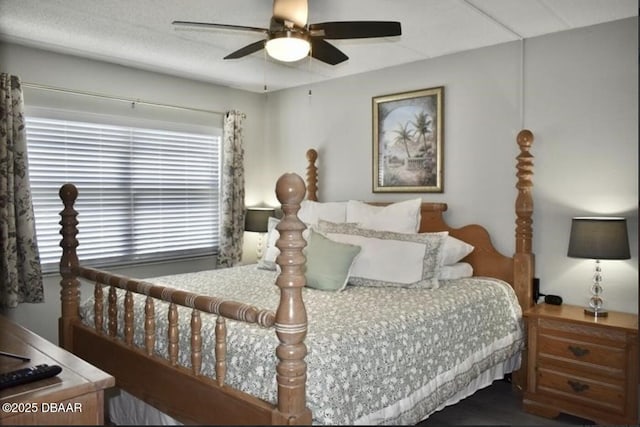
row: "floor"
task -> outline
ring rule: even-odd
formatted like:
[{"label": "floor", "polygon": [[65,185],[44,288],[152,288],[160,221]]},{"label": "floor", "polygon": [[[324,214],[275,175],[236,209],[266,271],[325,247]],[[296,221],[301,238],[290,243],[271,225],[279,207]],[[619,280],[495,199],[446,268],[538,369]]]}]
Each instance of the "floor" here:
[{"label": "floor", "polygon": [[510,383],[503,381],[496,381],[490,386],[477,392],[473,395],[456,404],[433,414],[426,420],[418,424],[419,427],[458,425],[473,425],[477,426],[484,425],[498,426],[503,425],[520,425],[537,426],[547,425],[551,426],[570,425],[593,425],[591,421],[563,414],[555,419],[549,419],[526,413],[522,410],[520,397],[512,392]]}]

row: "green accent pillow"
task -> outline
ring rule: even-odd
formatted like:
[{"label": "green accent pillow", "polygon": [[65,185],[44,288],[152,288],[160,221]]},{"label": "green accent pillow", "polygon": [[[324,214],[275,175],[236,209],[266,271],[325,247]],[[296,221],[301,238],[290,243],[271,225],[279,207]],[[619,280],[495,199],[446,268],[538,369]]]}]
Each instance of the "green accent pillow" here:
[{"label": "green accent pillow", "polygon": [[360,246],[332,241],[321,234],[312,230],[309,237],[307,246],[305,250],[306,260],[306,286],[315,289],[327,291],[340,291],[344,289],[347,283],[349,276],[349,272],[355,258],[360,252]]}]

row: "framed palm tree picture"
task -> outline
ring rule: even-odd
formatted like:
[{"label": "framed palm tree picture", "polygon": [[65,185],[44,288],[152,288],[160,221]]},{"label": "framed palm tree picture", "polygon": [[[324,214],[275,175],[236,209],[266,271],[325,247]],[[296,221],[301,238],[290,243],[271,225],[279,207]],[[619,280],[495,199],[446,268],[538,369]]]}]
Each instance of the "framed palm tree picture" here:
[{"label": "framed palm tree picture", "polygon": [[373,116],[373,192],[443,192],[443,108],[444,86],[376,97],[372,99]]}]

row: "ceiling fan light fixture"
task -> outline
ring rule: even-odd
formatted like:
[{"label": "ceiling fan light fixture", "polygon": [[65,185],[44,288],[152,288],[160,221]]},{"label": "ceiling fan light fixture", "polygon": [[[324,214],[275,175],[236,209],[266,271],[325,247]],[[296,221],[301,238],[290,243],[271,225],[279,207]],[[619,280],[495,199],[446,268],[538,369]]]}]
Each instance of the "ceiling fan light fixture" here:
[{"label": "ceiling fan light fixture", "polygon": [[303,34],[293,31],[283,31],[275,34],[266,42],[265,47],[269,56],[277,60],[285,62],[292,62],[297,61],[307,56],[310,50],[310,44],[308,38]]}]

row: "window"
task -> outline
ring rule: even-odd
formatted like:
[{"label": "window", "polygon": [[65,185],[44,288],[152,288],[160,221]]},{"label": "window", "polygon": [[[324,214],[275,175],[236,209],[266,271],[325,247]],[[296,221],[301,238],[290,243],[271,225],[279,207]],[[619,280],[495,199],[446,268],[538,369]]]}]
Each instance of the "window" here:
[{"label": "window", "polygon": [[80,192],[75,207],[79,214],[78,254],[81,260],[96,266],[116,265],[215,254],[218,244],[219,209],[220,132],[210,134],[142,128],[36,117],[27,117],[26,121],[29,152],[29,169],[41,261],[45,271],[56,271],[60,256],[59,213],[63,207],[58,195],[59,187],[66,182],[74,183]]}]

